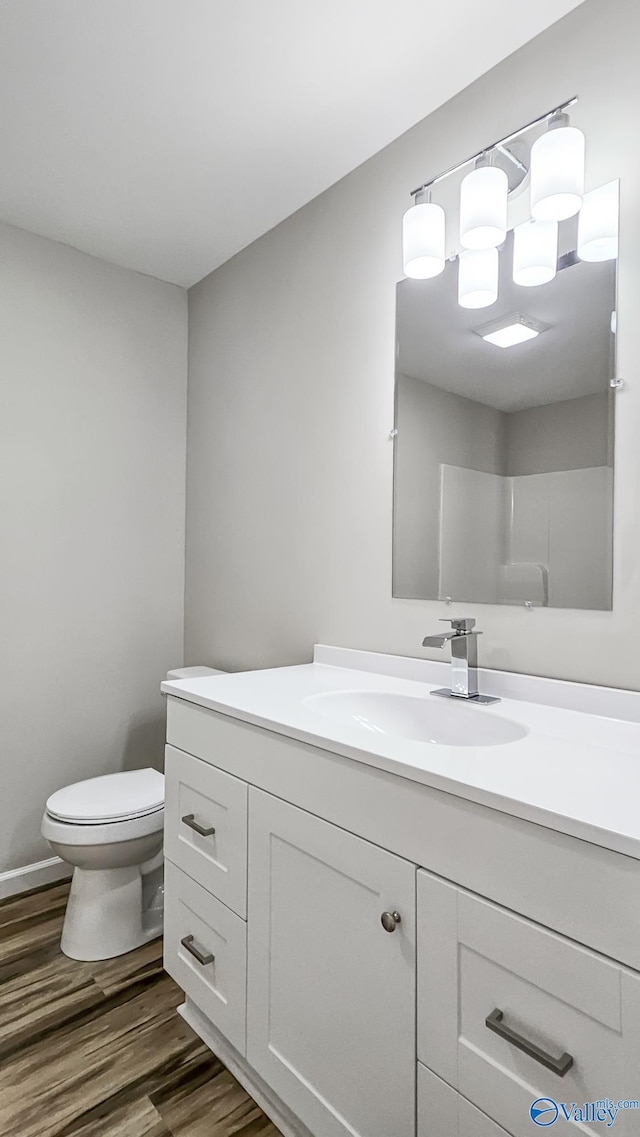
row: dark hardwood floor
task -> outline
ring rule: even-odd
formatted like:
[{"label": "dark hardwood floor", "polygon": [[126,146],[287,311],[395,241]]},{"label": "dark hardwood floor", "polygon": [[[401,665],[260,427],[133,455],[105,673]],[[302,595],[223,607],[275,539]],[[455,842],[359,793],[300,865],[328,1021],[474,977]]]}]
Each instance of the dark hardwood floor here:
[{"label": "dark hardwood floor", "polygon": [[64,884],[0,903],[0,1134],[4,1137],[280,1137],[275,1128],[229,1073],[175,1012],[183,994],[162,969],[160,940],[114,960],[84,964],[67,959],[59,950],[59,939],[68,889]]}]

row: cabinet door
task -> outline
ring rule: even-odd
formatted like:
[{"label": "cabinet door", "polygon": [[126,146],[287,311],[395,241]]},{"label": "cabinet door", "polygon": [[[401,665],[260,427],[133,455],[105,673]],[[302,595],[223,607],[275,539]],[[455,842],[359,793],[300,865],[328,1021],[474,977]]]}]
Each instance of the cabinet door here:
[{"label": "cabinet door", "polygon": [[[249,906],[247,1058],[253,1067],[316,1137],[412,1137],[415,1131],[415,866],[334,826],[251,787],[249,795]],[[401,919],[393,932],[386,932],[380,920],[383,913],[398,913]]]}]

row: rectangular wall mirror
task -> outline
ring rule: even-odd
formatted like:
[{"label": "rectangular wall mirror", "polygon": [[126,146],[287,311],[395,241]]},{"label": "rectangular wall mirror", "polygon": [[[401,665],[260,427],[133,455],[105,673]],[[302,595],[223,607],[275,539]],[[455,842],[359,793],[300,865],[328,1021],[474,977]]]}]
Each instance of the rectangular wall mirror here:
[{"label": "rectangular wall mirror", "polygon": [[[560,223],[558,272],[553,280],[539,287],[521,287],[512,281],[513,232],[509,233],[501,252],[498,302],[478,311],[459,307],[457,295],[458,260],[449,260],[442,275],[429,280],[404,279],[397,287],[397,331],[394,496],[393,593],[396,597],[591,609],[612,608],[613,459],[616,308],[616,260],[586,263],[575,255],[577,218]],[[523,327],[532,338],[504,347],[494,340],[518,338]]]}]

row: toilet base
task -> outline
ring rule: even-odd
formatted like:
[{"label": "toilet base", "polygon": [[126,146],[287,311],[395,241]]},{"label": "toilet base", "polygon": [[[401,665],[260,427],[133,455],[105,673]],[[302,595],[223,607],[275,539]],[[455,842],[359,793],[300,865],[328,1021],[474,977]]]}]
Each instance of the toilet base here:
[{"label": "toilet base", "polygon": [[151,904],[143,910],[143,878],[140,865],[119,868],[103,869],[83,869],[76,866],[74,870],[61,939],[61,950],[69,958],[80,961],[95,961],[109,959],[126,953],[162,935],[163,915],[162,908]]}]

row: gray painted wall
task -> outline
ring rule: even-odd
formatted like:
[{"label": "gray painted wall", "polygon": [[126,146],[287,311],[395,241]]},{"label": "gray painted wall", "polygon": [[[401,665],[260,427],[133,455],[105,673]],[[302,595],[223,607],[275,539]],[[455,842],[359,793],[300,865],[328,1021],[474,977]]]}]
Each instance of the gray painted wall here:
[{"label": "gray painted wall", "polygon": [[186,649],[188,660],[238,668],[308,661],[315,641],[419,655],[421,638],[444,615],[461,614],[461,605],[446,610],[442,603],[391,599],[391,554],[395,291],[401,273],[401,220],[412,187],[575,93],[581,96],[573,120],[587,131],[587,187],[621,177],[622,247],[619,271],[619,371],[629,382],[618,398],[616,449],[615,591],[613,613],[464,606],[482,627],[481,660],[490,666],[612,685],[640,686],[640,660],[628,628],[640,620],[640,386],[633,381],[640,352],[640,210],[640,148],[630,143],[640,111],[640,70],[637,65],[640,13],[637,0],[590,0],[358,169],[190,291],[190,385],[187,535]]},{"label": "gray painted wall", "polygon": [[164,710],[158,686],[168,667],[182,660],[187,295],[180,289],[107,264],[56,243],[4,225],[0,227],[0,528],[2,535],[0,609],[0,652],[3,776],[0,797],[0,872],[52,856],[39,831],[45,799],[57,787],[100,773],[162,762]]},{"label": "gray painted wall", "polygon": [[438,596],[439,587],[440,464],[445,463],[496,474],[506,473],[506,425],[513,416],[407,376],[398,375],[396,424],[398,431],[394,488],[394,527],[393,574],[394,594],[399,597]]},{"label": "gray painted wall", "polygon": [[[397,378],[395,422],[398,432],[395,448],[394,496],[393,589],[395,597],[437,597],[440,591],[440,560],[441,463],[505,476],[528,475],[608,465],[608,393],[590,395],[515,412],[507,413],[441,389],[418,379],[399,374]],[[604,502],[599,510],[594,509],[593,552],[598,562],[610,560],[611,529],[602,512]],[[470,527],[460,545],[467,563],[470,554],[464,544],[474,544],[477,536]],[[449,585],[453,595],[492,595],[469,588],[466,592]],[[569,596],[591,595],[591,590],[568,586]],[[539,521],[532,502],[527,514],[533,527]],[[475,548],[480,558],[490,555],[480,546]]]},{"label": "gray painted wall", "polygon": [[605,392],[510,413],[507,417],[507,454],[506,473],[510,475],[524,475],[607,465],[609,444],[609,394]]}]

